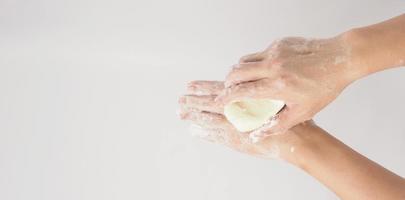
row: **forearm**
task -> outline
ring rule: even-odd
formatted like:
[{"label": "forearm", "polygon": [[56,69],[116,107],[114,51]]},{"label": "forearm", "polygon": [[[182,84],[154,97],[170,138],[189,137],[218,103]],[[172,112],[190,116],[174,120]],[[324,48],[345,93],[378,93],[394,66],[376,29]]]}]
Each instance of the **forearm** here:
[{"label": "forearm", "polygon": [[354,29],[342,34],[350,48],[350,66],[353,71],[357,73],[357,78],[361,78],[370,74],[376,72],[390,68],[405,65],[405,14],[399,16],[380,23],[364,27]]},{"label": "forearm", "polygon": [[302,169],[317,179],[328,187],[338,195],[341,199],[365,199],[369,200],[376,199],[405,199],[405,180],[356,152],[318,127],[310,126],[306,126],[292,132],[297,136],[289,142],[293,143],[294,151],[284,154],[284,159]]}]

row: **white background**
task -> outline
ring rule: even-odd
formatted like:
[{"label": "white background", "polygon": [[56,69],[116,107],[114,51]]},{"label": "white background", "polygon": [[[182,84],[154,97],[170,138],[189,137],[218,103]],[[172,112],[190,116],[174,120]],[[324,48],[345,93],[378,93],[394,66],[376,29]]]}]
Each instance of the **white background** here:
[{"label": "white background", "polygon": [[[242,55],[264,49],[275,39],[285,36],[329,37],[351,28],[377,22],[404,13],[405,4],[404,0],[341,0],[337,1],[263,0],[238,1],[232,0],[176,0],[172,1],[134,0],[95,1],[87,0],[0,0],[0,200],[85,200],[138,199],[209,200],[322,199],[335,199],[334,194],[302,171],[280,161],[271,161],[250,157],[190,136],[186,124],[176,118],[177,99],[184,91],[186,82],[195,79],[223,79],[230,66]],[[405,176],[405,69],[398,68],[373,75],[350,86],[339,98],[316,117],[318,124],[358,151],[400,175]]]}]

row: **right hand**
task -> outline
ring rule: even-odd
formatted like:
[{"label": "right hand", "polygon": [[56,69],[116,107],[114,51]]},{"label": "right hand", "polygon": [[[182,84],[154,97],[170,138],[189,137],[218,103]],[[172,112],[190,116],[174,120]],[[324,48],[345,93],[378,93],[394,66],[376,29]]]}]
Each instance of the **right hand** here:
[{"label": "right hand", "polygon": [[316,113],[317,113],[337,97],[342,91],[354,78],[356,74],[350,70],[350,47],[346,44],[343,36],[329,39],[309,39],[293,37],[287,38],[277,41],[264,51],[242,57],[239,62],[228,75],[225,82],[226,90],[216,99],[224,104],[248,98],[265,98],[279,100],[283,100],[287,105],[273,119],[274,121],[252,133],[256,137],[261,138],[273,133],[280,133],[284,132],[295,125],[313,118]]}]

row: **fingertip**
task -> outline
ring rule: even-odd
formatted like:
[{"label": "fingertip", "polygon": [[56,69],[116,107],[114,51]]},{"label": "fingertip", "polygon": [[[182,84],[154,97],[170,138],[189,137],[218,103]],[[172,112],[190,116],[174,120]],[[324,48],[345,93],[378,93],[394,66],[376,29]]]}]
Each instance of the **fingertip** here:
[{"label": "fingertip", "polygon": [[258,52],[250,54],[243,56],[239,59],[239,63],[253,62],[262,60],[264,59],[263,54],[263,52],[259,51],[261,52]]},{"label": "fingertip", "polygon": [[186,120],[188,117],[188,112],[186,112],[183,110],[179,110],[178,109],[177,114],[181,120]]},{"label": "fingertip", "polygon": [[178,103],[181,104],[185,104],[186,102],[186,96],[182,96],[178,99]]},{"label": "fingertip", "polygon": [[207,95],[218,95],[218,93],[224,89],[224,82],[222,81],[213,81],[199,80],[195,80],[197,81],[192,81],[187,84],[187,94],[190,95],[204,96]]},{"label": "fingertip", "polygon": [[245,63],[246,61],[246,56],[244,56],[240,58],[238,62],[239,63]]},{"label": "fingertip", "polygon": [[193,86],[195,81],[190,81],[187,83],[187,87],[189,87]]},{"label": "fingertip", "polygon": [[199,92],[198,89],[198,81],[190,81],[187,85],[186,90],[187,94],[195,94]]},{"label": "fingertip", "polygon": [[238,63],[243,63],[249,55],[245,55],[241,57],[240,57],[238,61]]},{"label": "fingertip", "polygon": [[198,88],[196,86],[192,84],[188,84],[187,87],[187,91],[188,93],[192,93]]}]

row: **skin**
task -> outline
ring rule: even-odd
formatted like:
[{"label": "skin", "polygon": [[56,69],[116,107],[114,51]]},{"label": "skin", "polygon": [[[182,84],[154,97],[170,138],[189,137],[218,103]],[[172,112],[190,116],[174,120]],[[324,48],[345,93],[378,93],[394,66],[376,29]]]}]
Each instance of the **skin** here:
[{"label": "skin", "polygon": [[363,156],[341,142],[316,125],[312,120],[301,123],[293,127],[282,134],[270,135],[261,141],[254,143],[249,140],[249,134],[238,132],[226,119],[222,114],[221,104],[218,104],[214,99],[223,91],[223,86],[222,82],[209,81],[195,81],[190,83],[187,90],[188,94],[180,98],[179,102],[181,110],[179,115],[183,120],[187,120],[201,128],[202,134],[196,135],[211,142],[224,145],[240,152],[267,159],[278,158],[298,167],[317,179],[338,195],[341,199],[354,200],[360,199],[375,200],[379,199],[392,200],[405,199],[405,179],[391,172]]},{"label": "skin", "polygon": [[264,127],[262,131],[253,131],[254,137],[262,138],[272,133],[282,133],[295,125],[313,118],[317,113],[330,103],[351,83],[372,73],[405,64],[405,14],[383,22],[369,26],[350,30],[332,38],[324,39],[309,39],[297,37],[289,37],[276,41],[268,48],[262,51],[242,57],[227,76],[225,82],[225,90],[215,99],[220,103],[224,104],[249,98],[264,98],[282,100],[287,104],[283,110],[273,119],[276,125]]}]

